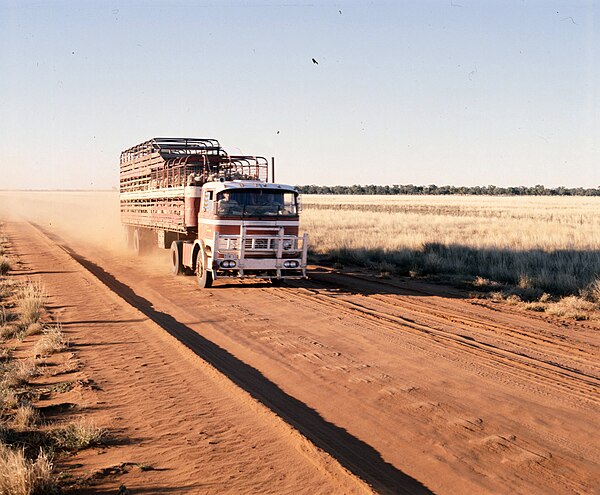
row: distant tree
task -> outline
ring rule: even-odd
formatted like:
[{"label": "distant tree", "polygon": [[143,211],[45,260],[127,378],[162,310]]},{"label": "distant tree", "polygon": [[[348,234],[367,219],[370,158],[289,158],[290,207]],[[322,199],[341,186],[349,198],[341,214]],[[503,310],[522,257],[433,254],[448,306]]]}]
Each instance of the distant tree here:
[{"label": "distant tree", "polygon": [[351,186],[338,185],[334,186],[302,185],[296,186],[301,194],[343,194],[362,195],[366,194],[379,195],[419,195],[423,194],[440,195],[496,195],[519,196],[531,195],[542,196],[600,196],[600,186],[596,188],[568,188],[561,186],[554,188],[547,188],[541,184],[532,187],[522,186],[499,187],[494,185],[483,186],[439,186],[432,184],[425,186],[416,186],[412,184],[404,185],[360,185],[356,184]]}]

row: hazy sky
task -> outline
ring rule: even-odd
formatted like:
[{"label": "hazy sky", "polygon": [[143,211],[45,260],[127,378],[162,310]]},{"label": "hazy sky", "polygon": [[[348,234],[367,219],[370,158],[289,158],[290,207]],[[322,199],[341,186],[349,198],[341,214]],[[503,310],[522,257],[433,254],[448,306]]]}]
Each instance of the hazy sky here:
[{"label": "hazy sky", "polygon": [[16,1],[0,0],[0,188],[105,188],[117,186],[119,151],[155,136],[216,137],[228,151],[277,157],[277,180],[297,184],[408,184],[600,186],[600,2],[506,1],[258,1]]}]

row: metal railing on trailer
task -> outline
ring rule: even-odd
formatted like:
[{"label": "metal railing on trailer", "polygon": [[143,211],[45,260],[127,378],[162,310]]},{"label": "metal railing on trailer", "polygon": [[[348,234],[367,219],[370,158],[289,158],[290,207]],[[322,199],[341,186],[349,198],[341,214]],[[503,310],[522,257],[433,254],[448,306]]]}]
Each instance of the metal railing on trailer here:
[{"label": "metal railing on trailer", "polygon": [[171,138],[157,137],[132,147],[122,152],[120,158],[121,164],[133,161],[138,158],[156,153],[159,153],[164,160],[187,154],[219,154],[223,152],[218,140],[209,138]]}]

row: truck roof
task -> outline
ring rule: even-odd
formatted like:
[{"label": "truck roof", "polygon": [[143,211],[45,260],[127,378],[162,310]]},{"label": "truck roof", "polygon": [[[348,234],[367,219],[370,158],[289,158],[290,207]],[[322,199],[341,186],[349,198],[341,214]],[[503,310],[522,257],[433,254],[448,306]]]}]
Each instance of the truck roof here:
[{"label": "truck roof", "polygon": [[238,189],[275,189],[290,192],[297,192],[296,188],[290,185],[250,180],[234,180],[232,181],[218,181],[206,183],[205,186],[210,186],[214,187],[217,193],[227,190]]}]

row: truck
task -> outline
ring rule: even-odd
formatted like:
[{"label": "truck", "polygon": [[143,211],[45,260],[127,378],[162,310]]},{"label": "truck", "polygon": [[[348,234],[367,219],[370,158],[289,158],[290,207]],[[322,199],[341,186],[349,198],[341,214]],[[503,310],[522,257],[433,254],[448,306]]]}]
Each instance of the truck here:
[{"label": "truck", "polygon": [[306,278],[308,234],[299,235],[300,201],[298,191],[292,186],[274,182],[274,159],[269,178],[269,161],[263,156],[229,155],[214,138],[165,138],[157,137],[127,149],[120,154],[120,213],[127,244],[138,255],[153,245],[170,250],[170,268],[174,275],[195,275],[201,288],[208,288],[217,279],[247,278],[268,279],[276,286],[286,279]]}]

